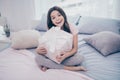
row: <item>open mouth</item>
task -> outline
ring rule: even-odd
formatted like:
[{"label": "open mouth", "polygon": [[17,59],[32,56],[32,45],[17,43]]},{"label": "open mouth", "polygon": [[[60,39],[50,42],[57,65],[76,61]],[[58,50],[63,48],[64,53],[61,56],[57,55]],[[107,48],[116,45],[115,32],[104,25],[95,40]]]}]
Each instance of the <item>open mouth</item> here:
[{"label": "open mouth", "polygon": [[55,23],[58,24],[62,23],[62,20],[61,20],[57,22]]}]

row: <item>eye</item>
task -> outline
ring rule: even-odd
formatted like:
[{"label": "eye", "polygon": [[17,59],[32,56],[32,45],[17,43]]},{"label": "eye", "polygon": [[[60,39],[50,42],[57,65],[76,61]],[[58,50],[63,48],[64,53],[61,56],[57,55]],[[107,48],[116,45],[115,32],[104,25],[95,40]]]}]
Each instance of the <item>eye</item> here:
[{"label": "eye", "polygon": [[50,18],[53,19],[55,19],[55,17]]},{"label": "eye", "polygon": [[58,14],[58,16],[61,16],[61,14]]}]

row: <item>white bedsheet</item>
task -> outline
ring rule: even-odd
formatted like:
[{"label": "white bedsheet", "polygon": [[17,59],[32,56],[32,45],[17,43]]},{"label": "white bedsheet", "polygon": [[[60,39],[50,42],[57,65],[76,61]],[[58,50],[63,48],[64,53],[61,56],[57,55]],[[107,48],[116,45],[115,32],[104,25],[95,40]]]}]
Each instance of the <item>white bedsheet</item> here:
[{"label": "white bedsheet", "polygon": [[37,65],[35,59],[35,55],[31,52],[27,50],[15,50],[11,48],[9,48],[1,52],[0,53],[0,80],[94,80],[80,73],[65,70],[55,69],[50,69],[45,72],[41,71]]}]

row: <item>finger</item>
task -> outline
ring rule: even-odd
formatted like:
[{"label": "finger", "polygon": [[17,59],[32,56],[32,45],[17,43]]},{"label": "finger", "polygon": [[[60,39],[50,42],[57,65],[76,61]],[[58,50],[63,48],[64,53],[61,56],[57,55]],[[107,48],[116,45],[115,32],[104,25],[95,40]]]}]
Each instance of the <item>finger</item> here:
[{"label": "finger", "polygon": [[47,51],[45,49],[41,49],[41,51]]},{"label": "finger", "polygon": [[59,59],[62,58],[58,55],[57,54],[56,59]]},{"label": "finger", "polygon": [[47,51],[45,49],[41,48],[41,49],[38,50],[42,51]]},{"label": "finger", "polygon": [[60,59],[58,58],[55,59],[59,62],[60,62]]},{"label": "finger", "polygon": [[47,53],[47,50],[45,49],[41,50]]},{"label": "finger", "polygon": [[57,54],[56,59],[58,59],[58,55]]},{"label": "finger", "polygon": [[65,54],[67,52],[63,51],[62,50],[62,54]]},{"label": "finger", "polygon": [[42,53],[46,54],[46,51],[42,51]]},{"label": "finger", "polygon": [[44,50],[44,48],[39,48],[39,50]]},{"label": "finger", "polygon": [[63,60],[61,59],[57,59],[58,62],[61,62]]},{"label": "finger", "polygon": [[64,54],[62,52],[58,55],[60,56],[63,56]]}]

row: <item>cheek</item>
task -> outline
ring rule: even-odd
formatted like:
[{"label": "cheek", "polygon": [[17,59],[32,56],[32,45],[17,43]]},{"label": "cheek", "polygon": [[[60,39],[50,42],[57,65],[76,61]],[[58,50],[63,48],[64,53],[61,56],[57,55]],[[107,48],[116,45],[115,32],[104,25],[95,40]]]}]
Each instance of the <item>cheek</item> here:
[{"label": "cheek", "polygon": [[55,24],[55,21],[52,22]]},{"label": "cheek", "polygon": [[56,22],[53,20],[52,20],[51,19],[52,23]]},{"label": "cheek", "polygon": [[65,20],[63,18],[62,24],[64,24]]},{"label": "cheek", "polygon": [[55,26],[56,25],[55,22],[55,20],[52,20],[52,22]]},{"label": "cheek", "polygon": [[63,22],[65,22],[65,19],[62,17]]}]

